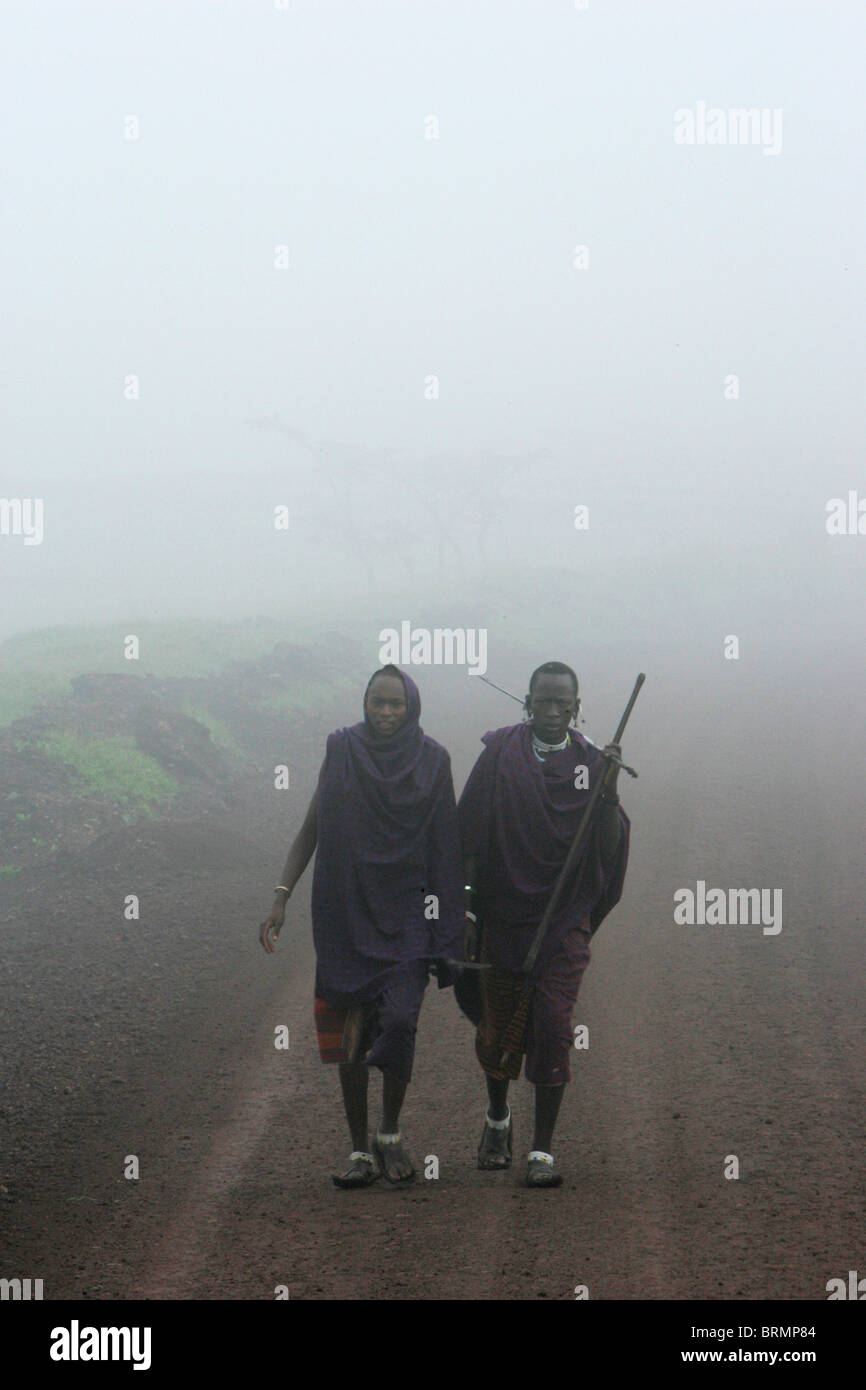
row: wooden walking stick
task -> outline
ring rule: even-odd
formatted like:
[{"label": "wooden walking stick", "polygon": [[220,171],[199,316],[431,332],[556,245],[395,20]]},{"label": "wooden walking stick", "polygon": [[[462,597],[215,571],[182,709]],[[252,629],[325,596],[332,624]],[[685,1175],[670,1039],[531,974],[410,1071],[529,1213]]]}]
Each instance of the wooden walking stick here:
[{"label": "wooden walking stick", "polygon": [[[524,979],[522,997],[503,1035],[500,1065],[504,1068],[513,1054],[522,1055],[531,994],[529,977],[537,959],[542,944],[567,882],[588,838],[596,805],[605,781],[605,774],[598,778],[582,815],[573,841],[558,877],[544,913],[534,936],[521,970]],[[611,742],[618,745],[621,739],[645,677],[645,673],[639,673],[627,705]],[[601,754],[606,764],[616,761],[611,754]],[[630,768],[632,775],[637,776]]]}]

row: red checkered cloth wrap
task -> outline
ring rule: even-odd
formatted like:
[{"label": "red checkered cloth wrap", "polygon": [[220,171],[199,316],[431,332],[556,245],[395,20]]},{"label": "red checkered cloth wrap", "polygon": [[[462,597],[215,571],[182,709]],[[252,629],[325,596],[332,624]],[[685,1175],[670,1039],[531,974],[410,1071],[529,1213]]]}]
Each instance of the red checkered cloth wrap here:
[{"label": "red checkered cloth wrap", "polygon": [[[363,1005],[362,1039],[357,1061],[379,1068],[404,1084],[409,1084],[412,1075],[418,1020],[429,973],[428,962],[415,960],[393,968],[382,984],[377,995]],[[314,1013],[321,1061],[328,1063],[350,1061],[342,1042],[349,1007],[341,1007],[317,997],[314,1002]]]},{"label": "red checkered cloth wrap", "polygon": [[343,1046],[343,1032],[348,1011],[339,1009],[324,1000],[316,998],[314,1002],[314,1015],[320,1059],[324,1063],[343,1063],[348,1061],[348,1055]]},{"label": "red checkered cloth wrap", "polygon": [[[590,960],[590,929],[588,919],[562,938],[559,949],[548,960],[541,976],[529,978],[495,966],[480,974],[482,1013],[476,1036],[476,1054],[484,1072],[495,1079],[516,1080],[520,1074],[525,1053],[527,1080],[533,1084],[560,1085],[571,1081],[570,1056],[572,1044],[572,1015],[583,974]],[[483,947],[482,960],[490,961],[490,951]]]},{"label": "red checkered cloth wrap", "polygon": [[[484,734],[485,746],[468,779],[458,806],[463,855],[475,857],[479,865],[477,898],[484,957],[495,968],[481,973],[480,986],[484,1010],[476,1043],[479,1059],[490,1075],[519,1076],[522,1050],[526,1050],[528,1079],[547,1085],[569,1080],[570,1019],[583,973],[589,961],[589,939],[621,896],[628,857],[630,821],[620,806],[621,839],[612,864],[605,866],[601,857],[597,821],[564,890],[529,978],[520,971],[577,830],[586,803],[605,768],[600,749],[572,729],[568,746],[540,761],[534,754],[529,722]],[[511,1032],[516,1045],[505,1069],[501,1061],[502,1043],[523,999],[529,997],[522,1028],[518,1017]],[[588,786],[575,786],[577,768],[588,768]]]}]

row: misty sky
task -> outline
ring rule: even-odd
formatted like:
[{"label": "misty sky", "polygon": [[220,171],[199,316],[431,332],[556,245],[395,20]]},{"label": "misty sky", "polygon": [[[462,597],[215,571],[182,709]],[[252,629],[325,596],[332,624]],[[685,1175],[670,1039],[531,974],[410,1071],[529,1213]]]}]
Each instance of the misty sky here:
[{"label": "misty sky", "polygon": [[[44,543],[0,535],[1,637],[40,624],[198,615],[367,607],[372,628],[414,614],[388,610],[388,592],[444,597],[468,584],[517,602],[526,568],[607,584],[626,597],[638,562],[653,576],[695,566],[710,586],[731,566],[766,583],[773,604],[862,585],[864,538],[826,536],[825,502],[866,484],[863,462],[863,69],[866,12],[859,3],[625,3],[480,0],[320,3],[24,0],[2,4],[2,463],[0,496],[44,498]],[[675,143],[675,111],[700,104],[781,111],[781,149]],[[289,506],[290,533],[275,535],[271,511]],[[574,505],[590,506],[590,531],[575,533]],[[140,399],[124,398],[127,376],[139,377]],[[739,398],[724,398],[729,375],[739,377]],[[274,268],[277,246],[288,247],[288,269]],[[438,377],[439,399],[424,396],[428,377]],[[587,247],[587,268],[574,267],[576,246]],[[779,574],[798,576],[790,596]]]}]

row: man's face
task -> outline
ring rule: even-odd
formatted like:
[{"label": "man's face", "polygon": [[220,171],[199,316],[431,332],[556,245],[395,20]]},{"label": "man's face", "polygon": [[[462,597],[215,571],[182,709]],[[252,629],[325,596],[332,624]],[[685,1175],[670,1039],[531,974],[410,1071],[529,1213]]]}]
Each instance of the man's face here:
[{"label": "man's face", "polygon": [[376,677],[368,690],[365,707],[368,719],[374,730],[378,735],[386,738],[394,735],[406,721],[408,714],[407,700],[403,682],[396,676],[382,675]]},{"label": "man's face", "polygon": [[528,698],[533,730],[539,739],[547,743],[561,743],[565,738],[569,725],[577,718],[577,699],[571,677],[563,674],[556,675],[543,673],[537,677],[532,691]]}]

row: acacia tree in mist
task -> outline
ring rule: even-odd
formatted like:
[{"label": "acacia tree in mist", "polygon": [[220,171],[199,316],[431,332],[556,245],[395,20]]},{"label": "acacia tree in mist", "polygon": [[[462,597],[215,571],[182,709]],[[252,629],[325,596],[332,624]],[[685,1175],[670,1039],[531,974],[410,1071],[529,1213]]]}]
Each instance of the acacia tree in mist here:
[{"label": "acacia tree in mist", "polygon": [[305,491],[309,514],[313,517],[316,536],[328,539],[340,547],[352,562],[363,568],[370,591],[376,587],[377,559],[385,555],[392,555],[410,575],[414,573],[418,551],[418,536],[413,534],[412,517],[400,514],[401,491],[398,478],[395,483],[393,462],[377,460],[375,456],[350,446],[322,441],[314,443],[305,432],[286,423],[275,413],[271,416],[248,421],[252,427],[273,430],[305,452],[314,464],[313,470],[304,477],[298,476],[297,464],[293,466],[299,491],[312,479],[314,487]]},{"label": "acacia tree in mist", "polygon": [[369,589],[375,588],[375,557],[391,553],[408,575],[414,575],[420,559],[426,557],[437,573],[467,579],[473,574],[490,569],[499,557],[489,552],[490,533],[521,505],[521,488],[531,477],[533,469],[550,456],[545,448],[520,457],[506,457],[491,453],[450,453],[423,457],[388,448],[372,451],[330,441],[314,441],[302,430],[285,422],[276,414],[249,421],[252,427],[272,430],[304,451],[315,465],[313,479],[326,485],[308,496],[317,534],[334,540],[365,572]]}]

